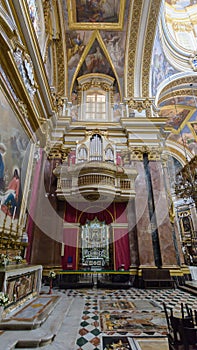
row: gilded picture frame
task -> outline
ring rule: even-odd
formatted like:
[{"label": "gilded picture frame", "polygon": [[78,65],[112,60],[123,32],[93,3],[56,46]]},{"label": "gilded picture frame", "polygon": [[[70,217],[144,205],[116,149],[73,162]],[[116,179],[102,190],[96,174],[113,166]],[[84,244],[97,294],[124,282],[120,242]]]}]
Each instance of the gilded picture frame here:
[{"label": "gilded picture frame", "polygon": [[[126,0],[121,0],[121,2],[118,2],[118,8],[117,3],[113,0],[107,0],[104,5],[102,2],[98,3],[99,7],[95,8],[92,12],[88,4],[87,10],[83,1],[75,0],[67,0],[68,11],[69,27],[70,30],[100,30],[98,29],[107,30],[122,30],[123,26],[123,22],[126,2]],[[107,8],[104,10],[103,6],[108,6],[111,10],[114,9],[113,14],[114,16],[111,15],[107,18]],[[114,8],[111,6],[113,1],[114,3]],[[80,11],[79,6],[83,7]],[[115,7],[116,3],[116,9]]]}]

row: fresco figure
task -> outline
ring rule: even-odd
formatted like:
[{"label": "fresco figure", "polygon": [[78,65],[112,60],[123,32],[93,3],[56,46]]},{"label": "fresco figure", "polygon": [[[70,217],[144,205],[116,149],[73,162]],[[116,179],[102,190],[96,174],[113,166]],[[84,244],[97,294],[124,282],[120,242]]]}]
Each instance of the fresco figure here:
[{"label": "fresco figure", "polygon": [[68,65],[70,69],[78,64],[78,61],[83,52],[83,51],[85,47],[84,43],[84,39],[85,38],[81,39],[80,33],[77,33],[76,37],[72,38],[68,33],[67,43],[68,49],[67,48],[68,61]]},{"label": "fresco figure", "polygon": [[13,177],[10,182],[7,188],[7,190],[4,194],[2,197],[2,195],[0,196],[1,204],[1,208],[4,212],[12,217],[15,216],[18,200],[20,185],[20,181],[19,174],[17,169],[15,169],[14,172]]},{"label": "fresco figure", "polygon": [[77,0],[76,3],[77,22],[106,22],[117,23],[118,21],[119,4],[116,1],[112,0],[85,0],[87,1],[81,0]]},{"label": "fresco figure", "polygon": [[85,60],[86,65],[87,69],[87,73],[94,73],[101,72],[105,73],[105,67],[107,66],[107,62],[104,56],[102,55],[101,50],[99,46],[97,46],[96,49],[97,50],[93,53],[88,54]]}]

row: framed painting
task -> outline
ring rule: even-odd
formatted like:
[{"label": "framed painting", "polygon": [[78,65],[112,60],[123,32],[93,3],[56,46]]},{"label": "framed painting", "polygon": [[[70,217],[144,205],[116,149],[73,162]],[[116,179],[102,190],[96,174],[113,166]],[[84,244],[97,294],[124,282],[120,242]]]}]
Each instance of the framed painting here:
[{"label": "framed painting", "polygon": [[9,103],[2,91],[0,89],[0,108],[1,118],[0,141],[0,220],[3,219],[3,214],[10,216],[12,220],[20,218],[21,205],[24,201],[24,188],[26,184],[26,179],[30,176],[29,171],[30,141],[23,129],[16,114]]},{"label": "framed painting", "polygon": [[100,29],[105,30],[122,30],[123,26],[123,21],[125,9],[126,0],[116,1],[118,0],[108,0],[104,1],[100,0],[68,0],[67,3],[68,8],[69,30],[77,30],[81,29],[90,30]]}]

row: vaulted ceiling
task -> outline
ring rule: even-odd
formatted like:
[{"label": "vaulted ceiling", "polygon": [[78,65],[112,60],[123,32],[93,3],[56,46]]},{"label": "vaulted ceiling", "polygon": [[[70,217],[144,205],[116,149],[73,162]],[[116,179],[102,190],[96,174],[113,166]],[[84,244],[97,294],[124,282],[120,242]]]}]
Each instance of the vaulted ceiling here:
[{"label": "vaulted ceiling", "polygon": [[[110,75],[114,80],[114,100],[117,105],[125,101],[129,101],[130,107],[135,104],[135,100],[148,99],[153,101],[158,115],[166,117],[166,125],[171,127],[172,131],[168,139],[177,144],[186,146],[192,155],[196,153],[196,140],[197,118],[196,106],[197,84],[197,58],[196,54],[197,46],[197,33],[194,29],[197,25],[197,5],[195,0],[105,0],[49,0],[20,0],[3,0],[1,7],[1,31],[0,44],[5,55],[1,55],[1,63],[14,87],[18,92],[21,100],[31,107],[31,115],[35,114],[35,118],[30,119],[34,130],[47,117],[53,116],[54,110],[58,110],[62,97],[74,104],[77,91],[77,79],[87,73]],[[36,83],[39,88],[39,95],[37,103],[40,107],[37,116],[27,95],[23,96],[16,71],[8,71],[13,61],[9,54],[19,46],[24,55],[27,51],[31,58]],[[184,43],[176,42],[175,38],[180,38],[180,33],[184,34],[188,44],[184,48]],[[193,46],[189,47],[193,39]]]}]

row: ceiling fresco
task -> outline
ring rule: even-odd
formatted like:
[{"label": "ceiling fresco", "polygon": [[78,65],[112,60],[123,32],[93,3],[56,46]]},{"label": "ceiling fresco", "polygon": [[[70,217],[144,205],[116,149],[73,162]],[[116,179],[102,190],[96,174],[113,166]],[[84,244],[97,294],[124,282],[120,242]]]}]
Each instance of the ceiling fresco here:
[{"label": "ceiling fresco", "polygon": [[162,103],[160,107],[160,113],[159,113],[161,117],[166,117],[167,119],[166,125],[172,127],[172,131],[169,136],[169,140],[175,141],[183,145],[189,149],[192,153],[197,154],[197,139],[196,135],[197,123],[197,117],[196,102],[195,97],[191,96],[180,96],[175,98],[170,99]]},{"label": "ceiling fresco", "polygon": [[189,6],[191,6],[197,4],[197,1],[195,0],[165,0],[167,4],[168,3],[170,5],[174,6],[177,10],[181,10],[187,8]]},{"label": "ceiling fresco", "polygon": [[[125,46],[127,35],[127,27],[128,23],[126,19],[130,2],[122,0],[120,5],[120,1],[115,0],[97,1],[85,1],[80,0],[76,1],[70,1],[64,2],[64,10],[67,54],[68,70],[68,77],[67,84],[69,94],[73,103],[76,104],[77,94],[77,78],[83,74],[94,73],[107,74],[115,79],[114,88],[114,94],[115,114],[117,114],[118,104],[124,95],[124,78]],[[75,119],[77,118],[75,106],[71,113]]]},{"label": "ceiling fresco", "polygon": [[160,42],[159,33],[159,29],[158,29],[156,34],[152,58],[152,95],[155,96],[157,92],[157,90],[159,86],[164,80],[177,73],[179,73],[178,72],[166,58],[162,47]]},{"label": "ceiling fresco", "polygon": [[[132,9],[137,7],[131,5],[136,5],[135,1],[125,0],[61,0],[65,33],[66,67],[66,77],[65,81],[68,98],[72,103],[71,117],[76,121],[78,117],[77,98],[77,80],[81,75],[89,73],[96,73],[107,74],[114,78],[114,121],[120,120],[121,115],[119,107],[125,96],[125,83],[129,70],[129,63],[126,54],[129,50],[129,30],[132,30],[132,24],[127,20],[133,18]],[[166,118],[166,124],[172,128],[169,139],[175,140],[180,143],[184,143],[192,152],[196,152],[196,137],[197,119],[196,110],[197,104],[196,97],[192,96],[191,91],[180,96],[179,86],[175,86],[173,93],[173,98],[169,99],[170,91],[168,91],[168,95],[158,107],[160,108],[159,116]],[[173,82],[175,76],[185,73],[181,70],[179,72],[173,63],[166,58],[165,51],[162,46],[161,33],[158,25],[154,40],[150,77],[151,81],[150,83],[152,96],[155,97],[165,84]],[[30,15],[36,31],[37,35],[41,36],[42,27],[38,24],[42,22],[43,17],[39,0],[28,0],[30,8]],[[197,0],[165,0],[166,5],[177,11],[182,10],[187,7],[193,6],[194,12],[197,7]],[[52,65],[52,57],[49,50],[47,58],[48,65],[46,65],[49,82],[53,81],[50,73]],[[179,97],[176,96],[176,88],[179,93]],[[133,68],[135,63],[130,62]],[[195,74],[191,69],[191,75]]]},{"label": "ceiling fresco", "polygon": [[76,0],[76,21],[79,22],[101,22],[114,23],[118,23],[119,19],[120,6],[120,2],[113,0],[101,1],[103,0],[97,1],[90,1]]},{"label": "ceiling fresco", "polygon": [[67,0],[68,9],[68,13],[69,25],[70,29],[77,29],[82,28],[87,29],[87,24],[89,29],[103,29],[103,27],[113,29],[122,29],[125,9],[125,0],[121,0],[121,2],[118,0]]}]

